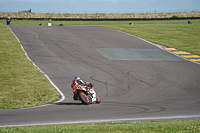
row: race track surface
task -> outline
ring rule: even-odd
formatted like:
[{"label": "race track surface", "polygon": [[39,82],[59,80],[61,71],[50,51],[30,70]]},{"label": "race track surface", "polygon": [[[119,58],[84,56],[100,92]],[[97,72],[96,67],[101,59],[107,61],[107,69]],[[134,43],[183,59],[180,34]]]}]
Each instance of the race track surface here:
[{"label": "race track surface", "polygon": [[[62,91],[65,96],[65,100],[59,103],[41,107],[0,111],[0,126],[36,125],[74,123],[95,122],[118,121],[135,121],[163,120],[186,119],[200,119],[200,65],[187,61],[169,53],[145,41],[124,33],[110,29],[98,27],[70,26],[57,27],[55,26],[50,27],[46,26],[18,26],[12,25],[9,26],[19,39],[25,50],[30,58],[43,72],[47,74],[57,87]],[[96,91],[102,101],[100,104],[82,105],[80,101],[75,101],[72,99],[73,95],[71,88],[71,84],[74,76],[79,76],[85,81],[93,83]]]}]

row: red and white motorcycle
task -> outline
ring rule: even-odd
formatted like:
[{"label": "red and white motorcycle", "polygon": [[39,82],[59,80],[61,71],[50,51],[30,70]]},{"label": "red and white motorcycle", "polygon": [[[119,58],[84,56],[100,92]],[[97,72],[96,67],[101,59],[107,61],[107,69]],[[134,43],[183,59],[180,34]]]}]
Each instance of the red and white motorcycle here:
[{"label": "red and white motorcycle", "polygon": [[81,85],[77,85],[73,86],[72,84],[72,89],[74,93],[77,97],[77,100],[81,100],[83,104],[89,105],[90,104],[94,102],[98,103],[98,105],[101,101],[100,98],[99,98],[94,90],[93,85],[90,83],[85,82],[85,84]]}]

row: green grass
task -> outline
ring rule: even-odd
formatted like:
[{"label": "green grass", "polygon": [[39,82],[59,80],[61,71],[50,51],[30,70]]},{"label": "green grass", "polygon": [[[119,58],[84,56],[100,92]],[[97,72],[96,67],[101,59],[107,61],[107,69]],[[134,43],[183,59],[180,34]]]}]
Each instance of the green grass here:
[{"label": "green grass", "polygon": [[[51,22],[52,26],[57,26],[62,23],[62,24],[67,25],[98,25],[96,26],[101,25],[126,25],[130,23],[131,22],[133,21],[52,21],[46,20],[48,21],[36,20],[11,20],[11,24],[14,25],[39,25],[40,23],[44,26],[47,26],[49,22],[50,24]],[[173,21],[173,20],[171,21],[134,21],[133,20],[134,24],[138,24],[153,23],[175,23],[178,21]],[[0,20],[0,23],[5,24],[6,24],[6,20]],[[185,21],[181,21],[182,23],[187,22],[187,20],[183,20]]]},{"label": "green grass", "polygon": [[146,133],[153,132],[151,133],[158,132],[158,133],[165,132],[169,133],[178,132],[176,133],[183,132],[200,132],[200,120],[188,121],[179,121],[175,120],[177,121],[172,121],[164,122],[166,121],[150,122],[121,122],[101,123],[80,124],[59,125],[45,126],[20,127],[10,127],[0,128],[0,132],[5,133],[3,132],[10,133],[37,133],[67,133],[65,132],[74,133],[72,132],[81,133],[94,133],[92,132],[99,133],[132,133],[130,132],[139,133]]},{"label": "green grass", "polygon": [[7,109],[11,109],[27,107],[39,105],[49,103],[59,99],[59,95],[51,85],[44,75],[28,60],[21,48],[20,44],[12,33],[5,25],[1,24],[0,25],[0,65],[0,93],[0,109],[6,110]]},{"label": "green grass", "polygon": [[[146,21],[142,20],[126,21],[57,21],[41,20],[11,20],[11,25],[39,25],[41,22],[43,26],[47,26],[49,24],[47,23],[52,23],[52,26],[57,26],[62,23],[62,24],[67,25],[97,25],[127,25],[131,22],[135,24],[148,24],[161,23],[178,24],[187,24],[187,21],[189,20],[144,20]],[[200,24],[200,19],[196,19],[192,20],[193,25],[194,24]],[[6,24],[6,20],[0,20],[0,23],[5,24]]]},{"label": "green grass", "polygon": [[[44,26],[47,26],[49,22],[50,24],[51,22],[52,26],[57,26],[62,23],[62,24],[67,25],[100,25],[115,24],[126,24],[130,22],[128,21],[51,21],[47,20],[49,21],[35,20],[11,20],[11,24],[14,25],[39,25],[40,23]],[[0,23],[6,24],[6,20],[0,20]]]},{"label": "green grass", "polygon": [[199,20],[192,20],[193,24],[186,24],[187,21],[180,20],[182,21],[177,20],[175,21],[173,21],[172,24],[164,25],[147,25],[143,24],[135,25],[105,25],[104,27],[110,28],[122,31],[139,37],[154,43],[155,44],[160,44],[169,47],[177,48],[178,50],[182,50],[193,54],[200,55],[200,33],[199,28],[200,30],[200,25]]}]

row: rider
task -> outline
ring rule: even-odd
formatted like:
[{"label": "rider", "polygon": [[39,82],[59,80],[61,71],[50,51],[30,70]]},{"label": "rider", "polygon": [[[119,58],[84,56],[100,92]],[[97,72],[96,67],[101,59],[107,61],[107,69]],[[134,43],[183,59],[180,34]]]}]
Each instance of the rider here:
[{"label": "rider", "polygon": [[[92,84],[88,82],[84,82],[80,77],[76,76],[75,77],[71,86],[73,90],[74,85],[75,87],[77,85],[86,86],[83,88],[88,88],[92,87]],[[74,97],[73,98],[74,100],[78,100],[78,98],[76,94],[74,92]]]},{"label": "rider", "polygon": [[74,86],[84,84],[84,81],[79,78],[81,77],[76,76],[75,77],[71,86],[73,89]]}]

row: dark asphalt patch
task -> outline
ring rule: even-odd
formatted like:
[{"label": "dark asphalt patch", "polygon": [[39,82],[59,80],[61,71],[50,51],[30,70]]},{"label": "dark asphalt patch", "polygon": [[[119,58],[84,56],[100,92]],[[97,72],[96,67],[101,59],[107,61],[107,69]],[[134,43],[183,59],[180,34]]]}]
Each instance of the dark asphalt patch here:
[{"label": "dark asphalt patch", "polygon": [[112,48],[96,48],[97,51],[103,56],[107,59],[110,60],[137,60],[158,61],[182,61],[184,60],[180,58],[161,49],[130,49]]}]

